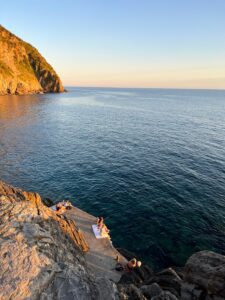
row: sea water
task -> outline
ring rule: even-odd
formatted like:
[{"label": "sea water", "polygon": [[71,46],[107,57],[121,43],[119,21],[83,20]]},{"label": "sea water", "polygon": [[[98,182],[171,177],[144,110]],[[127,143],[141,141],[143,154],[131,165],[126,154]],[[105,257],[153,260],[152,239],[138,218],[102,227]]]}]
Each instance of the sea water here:
[{"label": "sea water", "polygon": [[188,256],[197,251],[205,249],[214,250],[225,255],[225,96],[225,91],[207,90],[138,89],[82,88],[68,88],[68,93],[54,94],[0,97],[0,179],[26,190],[33,190],[56,201],[69,198],[77,207],[97,216],[104,216],[115,246],[122,247],[134,252],[156,269],[174,265],[183,265]]}]

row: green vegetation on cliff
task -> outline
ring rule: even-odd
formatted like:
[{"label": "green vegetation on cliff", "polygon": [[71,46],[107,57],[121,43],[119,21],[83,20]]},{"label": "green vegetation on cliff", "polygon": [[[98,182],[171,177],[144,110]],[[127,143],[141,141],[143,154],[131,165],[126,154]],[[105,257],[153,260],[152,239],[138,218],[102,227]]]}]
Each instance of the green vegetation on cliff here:
[{"label": "green vegetation on cliff", "polygon": [[21,94],[45,92],[63,92],[64,90],[60,79],[52,67],[41,55],[36,48],[25,42],[10,32],[0,25],[0,95],[11,94]]}]

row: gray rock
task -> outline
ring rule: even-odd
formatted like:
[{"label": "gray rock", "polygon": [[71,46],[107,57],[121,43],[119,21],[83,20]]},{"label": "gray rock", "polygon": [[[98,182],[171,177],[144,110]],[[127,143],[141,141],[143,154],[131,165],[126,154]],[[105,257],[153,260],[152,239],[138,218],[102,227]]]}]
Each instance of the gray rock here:
[{"label": "gray rock", "polygon": [[205,300],[224,300],[225,298],[225,297],[223,297],[211,296],[207,295],[204,299]]},{"label": "gray rock", "polygon": [[163,290],[162,289],[157,283],[154,283],[150,285],[143,285],[140,289],[144,296],[148,299],[158,295],[162,293]]},{"label": "gray rock", "polygon": [[181,286],[182,281],[178,274],[172,268],[168,268],[156,274],[152,277],[150,279],[147,284],[156,283],[164,290],[170,291],[170,292],[178,297],[180,296],[180,292]]},{"label": "gray rock", "polygon": [[163,291],[161,294],[151,298],[151,300],[178,300],[178,298],[170,292],[168,291]]},{"label": "gray rock", "polygon": [[149,298],[147,298],[142,294],[141,290],[137,288],[134,284],[127,284],[125,285],[120,285],[118,286],[119,290],[119,299],[122,300],[146,300]]},{"label": "gray rock", "polygon": [[201,289],[205,290],[209,296],[214,296],[221,297],[225,300],[225,256],[209,251],[201,251],[192,255],[188,260],[185,266],[184,280],[190,283],[197,285]]},{"label": "gray rock", "polygon": [[146,282],[152,277],[153,273],[151,269],[146,265],[142,265],[139,269],[139,267],[135,268],[130,272],[123,274],[120,280],[120,283],[125,284],[134,284],[139,286],[139,285],[144,283]]},{"label": "gray rock", "polygon": [[205,299],[206,293],[205,291],[201,289],[197,286],[193,284],[190,284],[186,282],[183,282],[181,286],[181,299],[184,300],[192,300],[201,299]]}]

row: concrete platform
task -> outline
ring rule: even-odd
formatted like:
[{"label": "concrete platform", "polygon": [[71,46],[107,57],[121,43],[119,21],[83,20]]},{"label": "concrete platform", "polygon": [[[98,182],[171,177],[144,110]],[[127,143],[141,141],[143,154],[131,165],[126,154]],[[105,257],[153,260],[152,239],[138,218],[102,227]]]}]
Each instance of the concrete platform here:
[{"label": "concrete platform", "polygon": [[91,272],[97,277],[105,277],[115,282],[119,281],[123,273],[115,270],[116,263],[115,259],[118,254],[120,263],[126,264],[127,260],[114,248],[111,242],[108,238],[100,239],[96,239],[92,229],[92,224],[96,224],[97,218],[77,208],[73,207],[73,208],[65,213],[68,218],[74,220],[82,232],[87,243],[90,249],[87,253],[84,254],[87,262],[87,265]]}]

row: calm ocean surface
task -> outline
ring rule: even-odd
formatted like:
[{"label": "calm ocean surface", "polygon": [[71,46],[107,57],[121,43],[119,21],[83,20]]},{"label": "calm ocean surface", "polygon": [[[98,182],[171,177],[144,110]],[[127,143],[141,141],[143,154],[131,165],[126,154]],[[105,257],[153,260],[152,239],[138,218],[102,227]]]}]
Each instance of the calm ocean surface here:
[{"label": "calm ocean surface", "polygon": [[159,269],[171,265],[182,265],[190,254],[198,250],[209,249],[225,254],[225,91],[187,90],[74,88],[63,94],[0,97],[0,179],[25,189],[39,192],[43,196],[51,198],[55,201],[66,198],[70,199],[77,206],[95,215],[103,215],[111,233],[114,244],[139,254],[141,258]]}]

